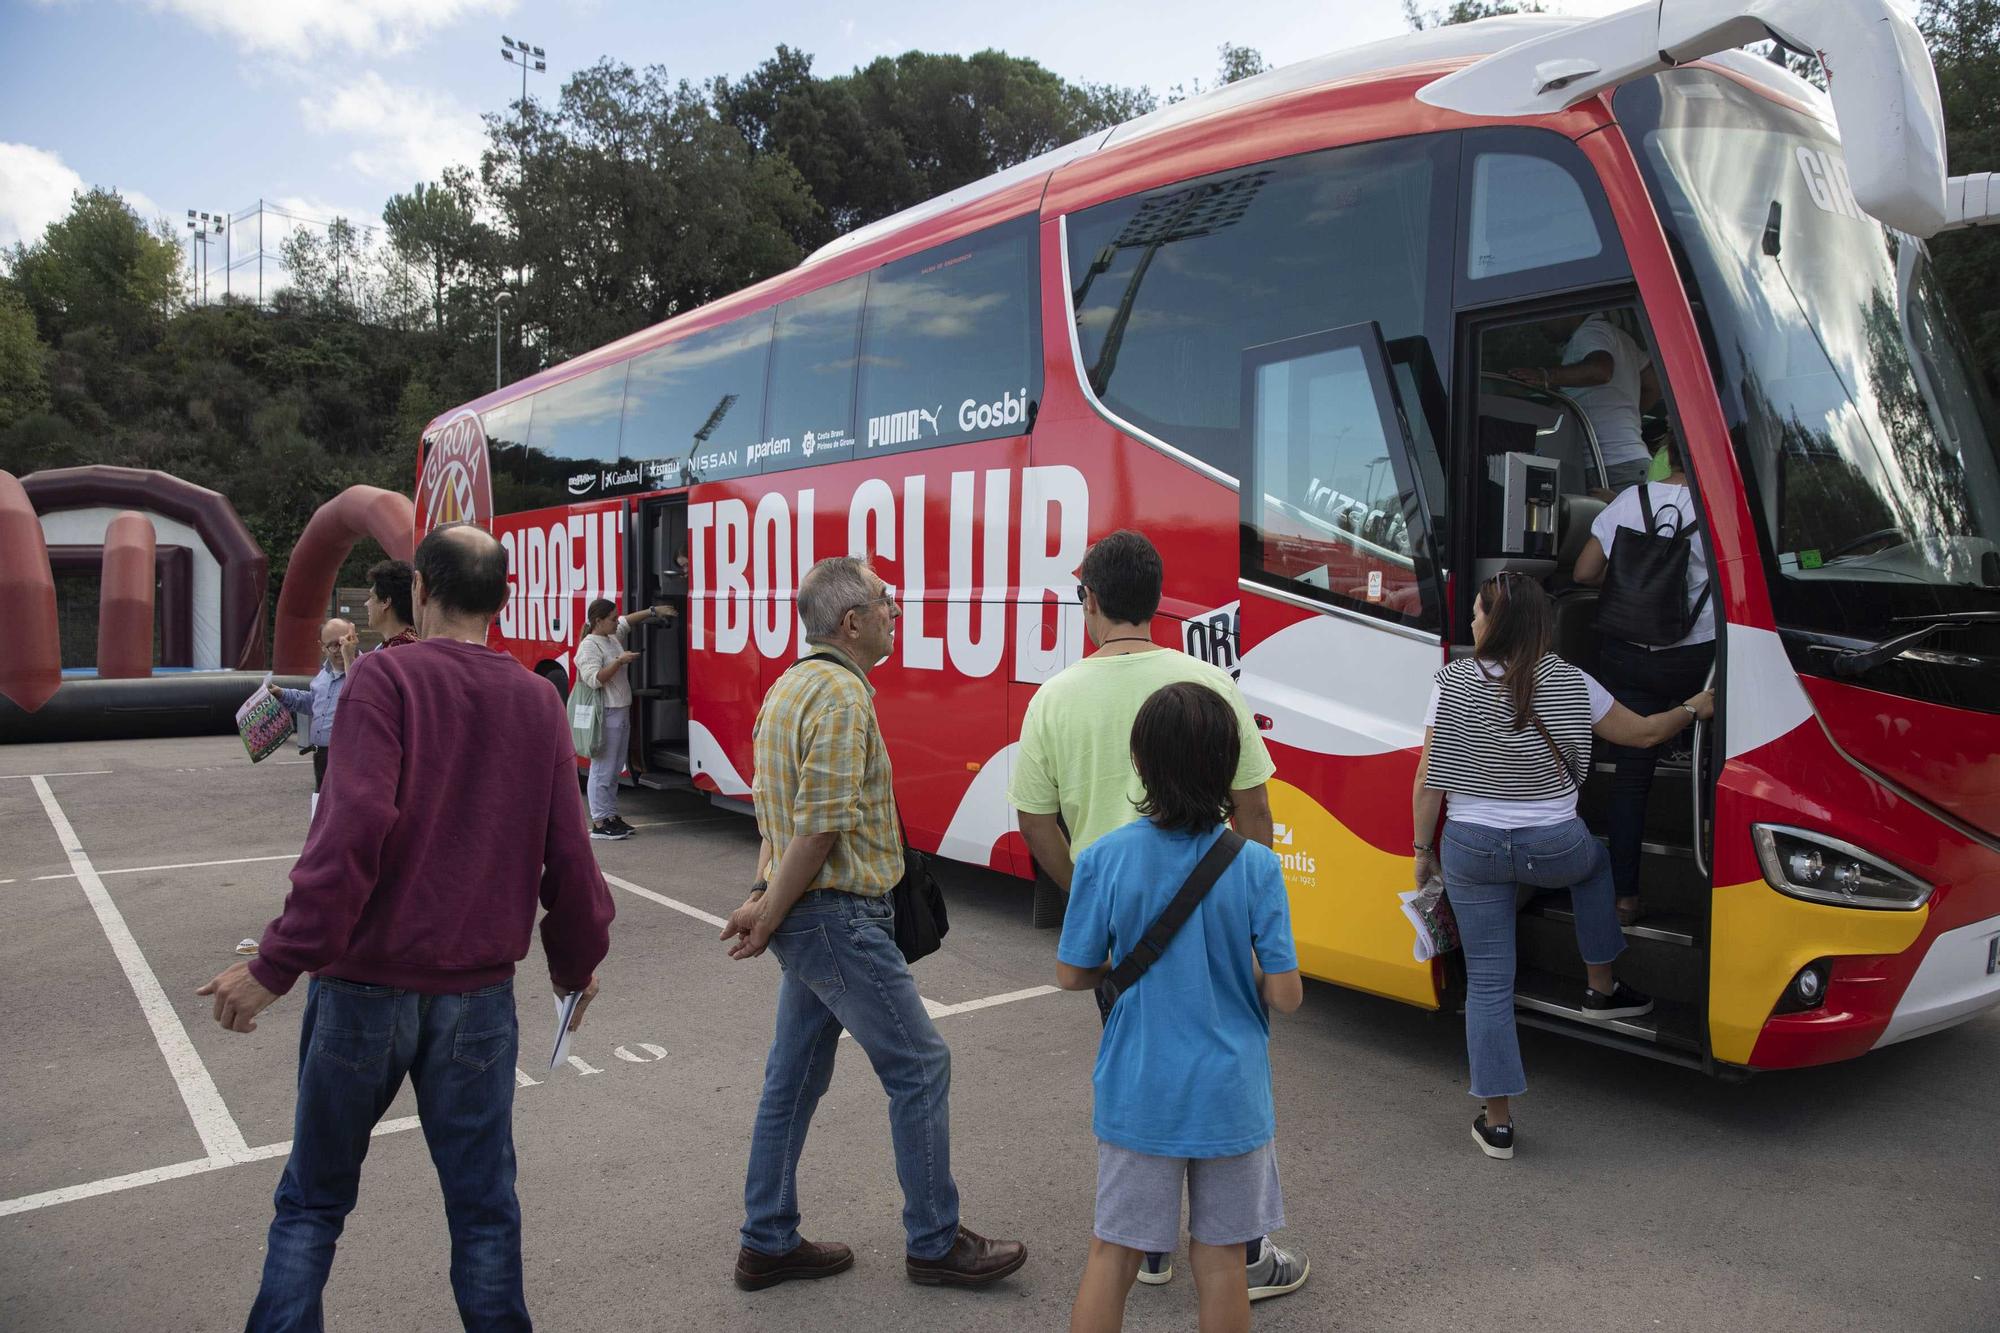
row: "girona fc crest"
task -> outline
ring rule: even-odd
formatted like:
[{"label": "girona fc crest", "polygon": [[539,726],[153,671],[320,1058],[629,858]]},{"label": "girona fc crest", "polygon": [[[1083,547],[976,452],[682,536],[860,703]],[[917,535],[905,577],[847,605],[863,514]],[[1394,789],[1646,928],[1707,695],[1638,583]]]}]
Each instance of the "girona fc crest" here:
[{"label": "girona fc crest", "polygon": [[419,541],[436,526],[454,522],[469,522],[491,530],[493,514],[487,444],[478,414],[468,410],[449,420],[426,437],[426,454],[416,493],[417,537]]}]

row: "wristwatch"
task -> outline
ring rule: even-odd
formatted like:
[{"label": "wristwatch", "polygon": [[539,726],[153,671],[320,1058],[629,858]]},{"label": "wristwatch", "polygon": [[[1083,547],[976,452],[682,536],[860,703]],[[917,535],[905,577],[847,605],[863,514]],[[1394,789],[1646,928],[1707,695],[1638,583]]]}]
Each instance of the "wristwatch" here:
[{"label": "wristwatch", "polygon": [[750,889],[750,896],[756,896],[762,894],[768,890],[768,880],[760,878],[754,881]]},{"label": "wristwatch", "polygon": [[1684,701],[1680,707],[1688,712],[1691,717],[1698,721],[1700,716],[1697,709],[1690,704]]}]

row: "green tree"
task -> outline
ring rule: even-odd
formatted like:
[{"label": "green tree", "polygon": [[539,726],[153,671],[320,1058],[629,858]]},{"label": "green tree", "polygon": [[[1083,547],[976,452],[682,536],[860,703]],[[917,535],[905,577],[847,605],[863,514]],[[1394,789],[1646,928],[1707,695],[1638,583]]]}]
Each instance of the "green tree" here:
[{"label": "green tree", "polygon": [[514,118],[488,117],[491,146],[482,160],[481,178],[490,201],[505,220],[504,259],[519,275],[520,301],[510,317],[546,362],[567,357],[741,288],[797,262],[796,234],[813,207],[798,173],[782,155],[754,153],[739,131],[717,115],[703,91],[657,67],[641,72],[607,59],[571,77],[553,108],[531,102]]},{"label": "green tree", "polygon": [[16,285],[32,311],[43,338],[54,345],[72,331],[93,326],[117,331],[123,341],[139,341],[158,331],[182,299],[185,290],[180,247],[164,223],[152,232],[115,191],[95,189],[74,196],[70,213],[47,228],[42,238],[31,245],[17,243],[6,257]]},{"label": "green tree", "polygon": [[391,196],[383,215],[388,240],[395,253],[420,272],[419,284],[432,312],[432,330],[442,333],[446,326],[446,313],[454,292],[470,284],[491,288],[494,280],[478,281],[490,268],[493,248],[490,230],[477,220],[476,180],[470,168],[455,166],[447,169],[437,183],[418,183],[410,193]]},{"label": "green tree", "polygon": [[1251,47],[1225,43],[1220,48],[1220,60],[1219,83],[1225,85],[1266,72],[1271,68],[1259,51]]},{"label": "green tree", "polygon": [[0,427],[5,427],[46,405],[48,394],[44,364],[48,350],[38,336],[33,313],[12,284],[0,284]]}]

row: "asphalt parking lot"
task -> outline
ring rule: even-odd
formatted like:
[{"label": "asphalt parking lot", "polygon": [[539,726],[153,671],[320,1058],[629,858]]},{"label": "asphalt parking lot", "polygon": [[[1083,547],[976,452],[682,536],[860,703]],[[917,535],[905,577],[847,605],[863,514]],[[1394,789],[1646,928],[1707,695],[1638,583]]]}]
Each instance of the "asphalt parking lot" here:
[{"label": "asphalt parking lot", "polygon": [[[1312,1256],[1313,1277],[1300,1293],[1255,1308],[1260,1329],[1631,1329],[1992,1330],[2000,1325],[2000,1015],[1839,1066],[1730,1084],[1531,1030],[1522,1034],[1532,1088],[1517,1105],[1522,1149],[1510,1164],[1485,1160],[1469,1142],[1458,1023],[1318,984],[1298,1015],[1277,1020],[1274,1048],[1289,1243]],[[1089,1078],[1099,1028],[1089,998],[1051,991],[1053,935],[1031,929],[1025,885],[952,875],[952,935],[915,973],[953,1050],[952,1147],[968,1225],[1030,1244],[1022,1273],[984,1292],[921,1290],[905,1282],[884,1096],[859,1052],[845,1049],[800,1172],[808,1235],[853,1244],[858,1265],[840,1278],[742,1294],[730,1282],[745,1152],[776,991],[775,961],[730,962],[711,923],[740,901],[757,849],[752,823],[686,794],[626,793],[635,839],[597,846],[619,907],[600,997],[563,1068],[546,1068],[553,1021],[539,956],[524,963],[518,985],[523,1038],[515,1115],[530,1308],[547,1330],[730,1329],[1012,1330],[1063,1328],[1088,1241],[1094,1180]],[[235,738],[0,747],[0,992],[5,1100],[0,1122],[0,1327],[9,1330],[202,1330],[240,1327],[257,1285],[270,1198],[288,1147],[302,990],[267,1010],[253,1036],[221,1032],[194,991],[275,913],[305,830],[311,768],[284,754],[253,769]],[[378,1133],[326,1296],[330,1326],[362,1330],[454,1329],[441,1201],[407,1091]],[[1194,1296],[1186,1276],[1131,1296],[1128,1329],[1192,1329]]]}]

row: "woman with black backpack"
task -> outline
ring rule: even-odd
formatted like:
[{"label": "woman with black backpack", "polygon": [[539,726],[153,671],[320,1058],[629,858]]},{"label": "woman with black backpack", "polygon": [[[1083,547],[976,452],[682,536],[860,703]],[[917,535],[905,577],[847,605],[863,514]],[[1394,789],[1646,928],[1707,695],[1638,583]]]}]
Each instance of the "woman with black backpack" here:
[{"label": "woman with black backpack", "polygon": [[[1579,1005],[1585,1018],[1603,1021],[1649,1013],[1652,1001],[1614,978],[1611,965],[1626,946],[1614,912],[1607,854],[1576,812],[1578,786],[1589,769],[1593,733],[1618,743],[1656,745],[1713,709],[1707,692],[1645,718],[1621,706],[1590,676],[1552,653],[1554,618],[1548,594],[1528,575],[1504,573],[1481,586],[1473,609],[1474,654],[1437,672],[1412,801],[1418,888],[1442,867],[1445,892],[1456,920],[1467,973],[1466,1026],[1473,1095],[1485,1099],[1484,1112],[1473,1121],[1473,1138],[1488,1157],[1511,1158],[1515,1147],[1510,1098],[1526,1090],[1514,1015],[1517,885],[1569,890],[1588,984]],[[1432,839],[1441,808],[1446,816],[1440,853]]]},{"label": "woman with black backpack", "polygon": [[[1601,639],[1598,675],[1616,700],[1641,715],[1665,708],[1703,688],[1715,658],[1715,622],[1695,504],[1679,455],[1679,444],[1669,437],[1670,471],[1664,480],[1632,486],[1615,497],[1592,522],[1591,537],[1576,561],[1573,578],[1582,585],[1601,585],[1597,623]],[[1661,747],[1618,746],[1609,803],[1610,854],[1620,922],[1636,922],[1640,908],[1640,871],[1650,789]]]}]

